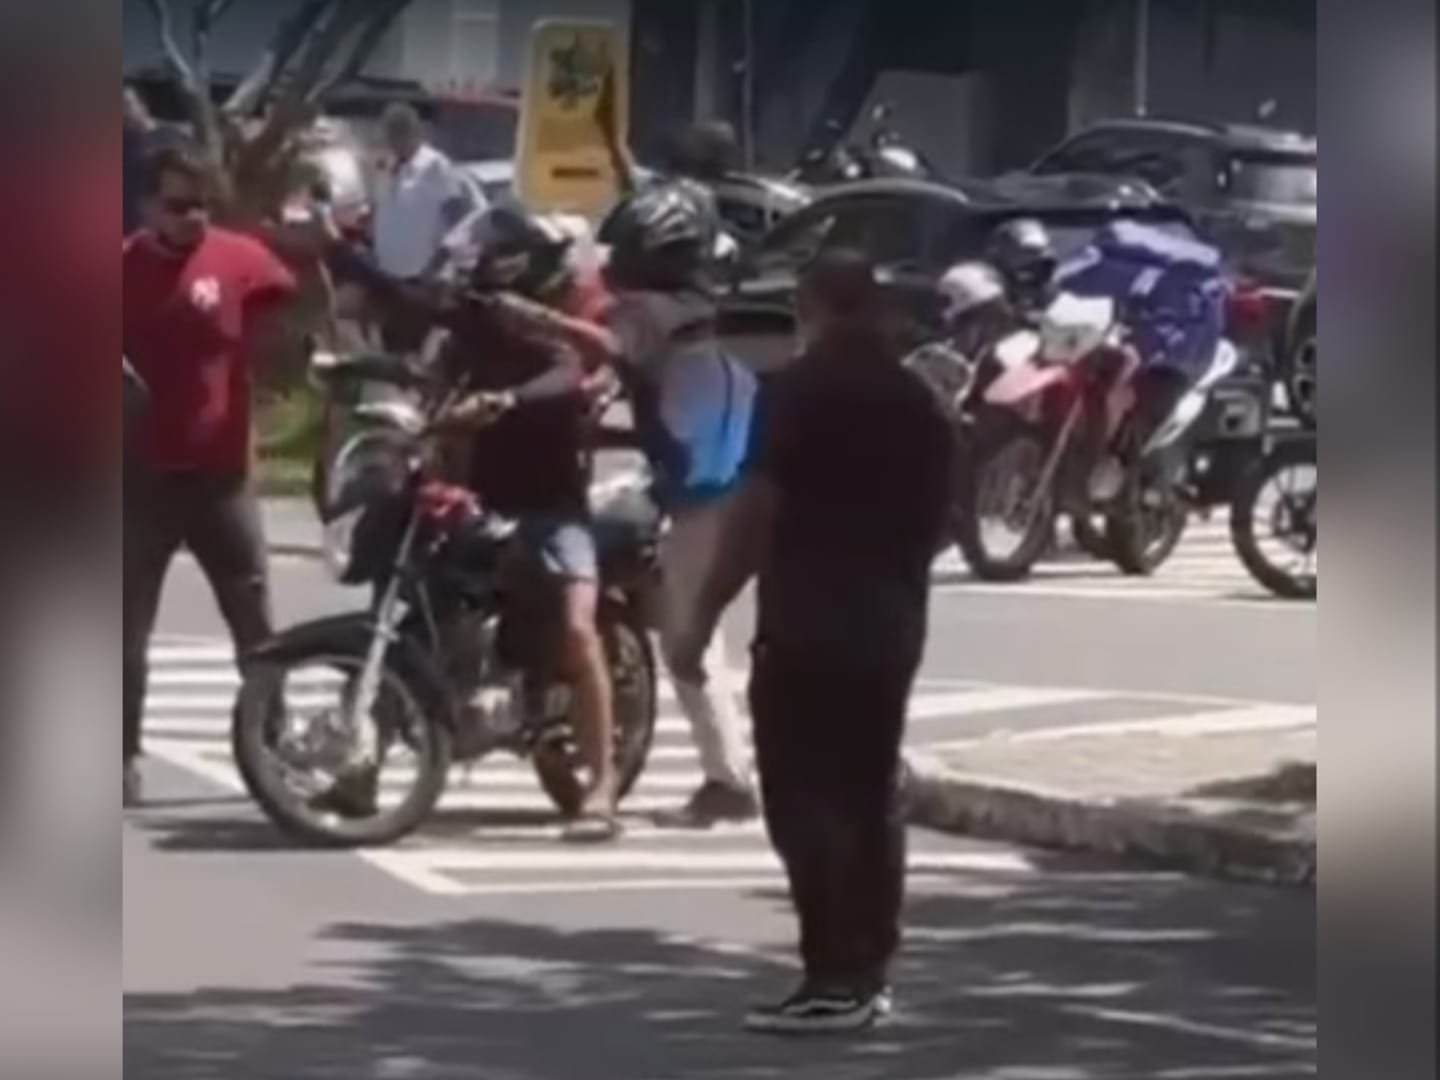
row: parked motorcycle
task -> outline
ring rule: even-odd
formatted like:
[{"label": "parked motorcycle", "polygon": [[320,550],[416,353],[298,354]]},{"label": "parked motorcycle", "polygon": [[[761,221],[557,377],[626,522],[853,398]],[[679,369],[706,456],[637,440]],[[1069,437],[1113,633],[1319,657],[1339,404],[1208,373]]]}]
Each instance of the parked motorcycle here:
[{"label": "parked motorcycle", "polygon": [[875,106],[869,115],[871,130],[862,145],[844,143],[844,125],[834,119],[825,124],[829,138],[825,145],[814,147],[803,155],[790,179],[808,185],[824,185],[880,178],[933,179],[938,173],[923,153],[910,146],[892,125],[893,109],[887,102]]},{"label": "parked motorcycle", "polygon": [[[982,392],[984,408],[975,414],[968,437],[956,516],[956,539],[971,570],[984,581],[1014,581],[1026,578],[1051,544],[1056,515],[1067,514],[1074,521],[1102,516],[1106,554],[1125,574],[1152,574],[1174,551],[1188,522],[1188,508],[1174,479],[1159,463],[1202,413],[1211,388],[1236,368],[1237,354],[1229,342],[1222,342],[1207,370],[1142,445],[1134,421],[1136,356],[1126,347],[1113,301],[1062,294],[1044,312],[1039,330],[1021,330],[1000,343],[993,352],[1003,372]],[[1098,445],[1106,448],[1097,465],[1083,448]],[[1008,550],[995,539],[1002,531],[1012,537]]]},{"label": "parked motorcycle", "polygon": [[[582,795],[569,689],[558,671],[559,593],[531,553],[516,540],[516,524],[487,510],[468,491],[436,480],[429,424],[448,400],[426,373],[386,358],[361,358],[337,365],[325,377],[333,381],[380,381],[418,395],[421,405],[402,399],[357,406],[373,426],[352,438],[333,463],[328,480],[326,554],[340,582],[372,588],[368,609],[307,622],[283,631],[245,657],[232,731],[235,758],[248,790],[271,821],[288,834],[325,846],[385,845],[406,835],[427,820],[443,793],[452,762],[472,763],[500,749],[531,760],[541,786],[563,814],[577,813]],[[631,477],[592,493],[601,558],[600,630],[608,653],[614,690],[615,752],[622,796],[633,787],[645,766],[657,722],[656,666],[648,636],[648,602],[657,572],[655,550],[661,522],[642,477]],[[406,791],[394,794],[378,775],[402,751],[410,756]]]},{"label": "parked motorcycle", "polygon": [[1318,594],[1318,464],[1317,441],[1312,432],[1294,432],[1270,439],[1266,452],[1256,457],[1237,485],[1231,506],[1230,529],[1233,547],[1245,568],[1257,582],[1282,599],[1316,599]]}]

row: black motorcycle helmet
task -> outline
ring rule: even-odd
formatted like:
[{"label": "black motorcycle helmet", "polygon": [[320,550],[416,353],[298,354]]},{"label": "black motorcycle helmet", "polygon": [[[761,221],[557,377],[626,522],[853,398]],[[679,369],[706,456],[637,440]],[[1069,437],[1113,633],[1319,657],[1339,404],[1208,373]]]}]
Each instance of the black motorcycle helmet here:
[{"label": "black motorcycle helmet", "polygon": [[1023,306],[1039,301],[1048,293],[1058,262],[1049,233],[1043,223],[1033,218],[1018,218],[999,225],[991,235],[985,254],[986,261],[1000,271],[1013,298]]},{"label": "black motorcycle helmet", "polygon": [[460,259],[468,265],[468,279],[471,287],[482,292],[506,290],[535,299],[544,299],[566,283],[571,275],[570,250],[574,240],[548,218],[531,212],[519,204],[507,203],[485,210],[463,229]]},{"label": "black motorcycle helmet", "polygon": [[716,237],[715,222],[702,194],[683,182],[674,182],[641,192],[622,204],[607,221],[598,239],[610,247],[609,275],[618,286],[633,288],[679,288],[696,282],[704,268]]}]

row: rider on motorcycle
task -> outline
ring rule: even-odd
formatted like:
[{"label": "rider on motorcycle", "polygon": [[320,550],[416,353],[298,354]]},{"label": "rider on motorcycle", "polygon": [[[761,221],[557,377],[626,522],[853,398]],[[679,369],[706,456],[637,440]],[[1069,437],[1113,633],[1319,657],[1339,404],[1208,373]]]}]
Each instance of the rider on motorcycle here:
[{"label": "rider on motorcycle", "polygon": [[1048,231],[1042,222],[1033,218],[1015,218],[997,227],[991,235],[986,247],[984,259],[1000,273],[1011,305],[1015,312],[1026,321],[1035,322],[1055,296],[1054,281],[1058,260]]},{"label": "rider on motorcycle", "polygon": [[[1083,297],[1105,297],[1115,302],[1117,315],[1127,329],[1127,344],[1142,364],[1134,383],[1136,398],[1134,413],[1139,445],[1153,435],[1185,394],[1210,366],[1224,333],[1226,290],[1219,250],[1195,238],[1134,221],[1119,220],[1102,228],[1087,246],[1057,267],[1054,277],[1055,289]],[[1172,478],[1183,459],[1178,448],[1161,464]]]},{"label": "rider on motorcycle", "polygon": [[504,204],[471,216],[447,241],[450,258],[445,295],[430,294],[388,279],[354,253],[337,255],[344,268],[387,290],[395,301],[415,306],[449,333],[441,358],[449,380],[471,392],[442,415],[438,425],[468,434],[460,466],[465,482],[496,512],[518,520],[521,535],[562,589],[564,600],[563,660],[576,694],[578,738],[590,781],[579,815],[566,834],[571,840],[610,839],[617,834],[612,701],[606,654],[597,626],[598,556],[589,518],[590,438],[589,381],[616,351],[613,337],[598,324],[609,301],[598,271],[576,258],[574,235],[561,220]]}]

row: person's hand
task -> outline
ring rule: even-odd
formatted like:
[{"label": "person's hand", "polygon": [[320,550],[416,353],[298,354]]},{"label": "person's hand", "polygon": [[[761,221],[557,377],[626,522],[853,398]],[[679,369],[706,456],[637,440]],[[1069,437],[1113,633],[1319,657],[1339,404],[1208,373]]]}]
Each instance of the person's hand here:
[{"label": "person's hand", "polygon": [[513,392],[480,392],[468,396],[444,411],[433,426],[440,430],[455,428],[484,426],[495,421],[515,407],[516,401]]}]

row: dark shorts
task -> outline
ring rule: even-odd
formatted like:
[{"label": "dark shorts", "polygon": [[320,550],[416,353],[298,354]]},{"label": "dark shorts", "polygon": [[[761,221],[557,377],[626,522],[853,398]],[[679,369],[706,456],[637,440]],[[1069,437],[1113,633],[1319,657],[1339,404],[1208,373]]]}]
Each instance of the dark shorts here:
[{"label": "dark shorts", "polygon": [[599,575],[599,557],[591,523],[583,517],[558,515],[529,515],[519,519],[519,540],[537,555],[548,574],[568,582],[597,582]]}]

